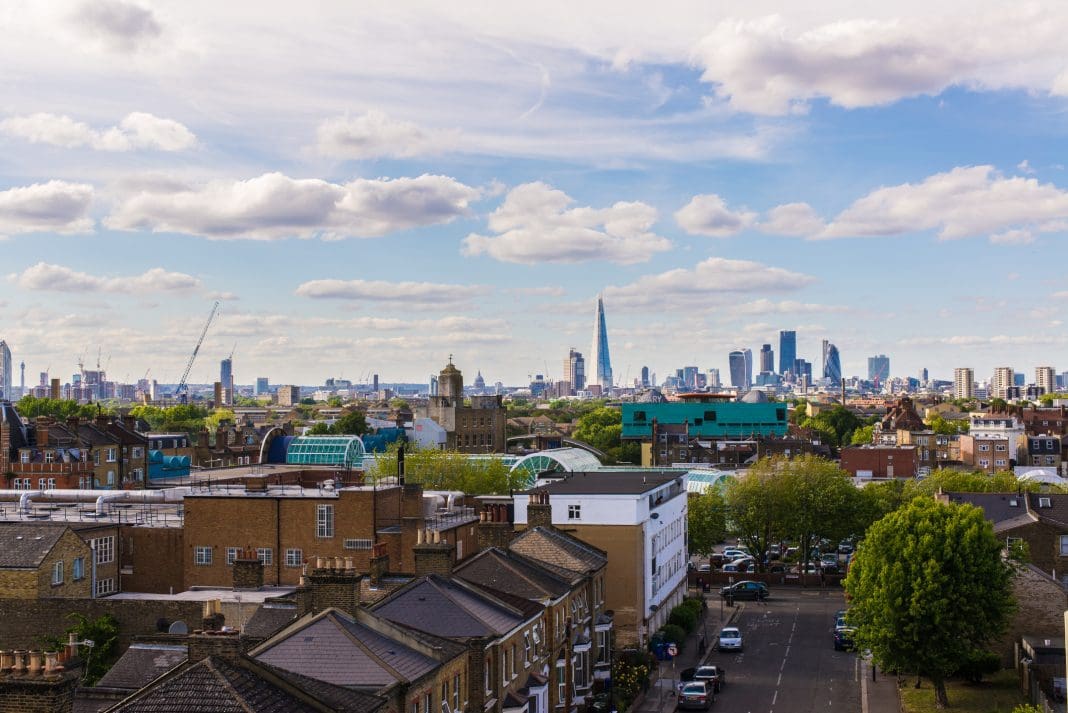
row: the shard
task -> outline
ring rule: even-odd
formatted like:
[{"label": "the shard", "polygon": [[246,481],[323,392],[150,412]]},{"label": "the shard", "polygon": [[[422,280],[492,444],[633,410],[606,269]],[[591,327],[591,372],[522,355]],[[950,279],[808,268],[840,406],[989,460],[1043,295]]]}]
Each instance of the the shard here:
[{"label": "the shard", "polygon": [[597,303],[591,359],[589,363],[592,367],[588,383],[600,385],[606,391],[612,387],[613,383],[612,372],[604,310],[603,300],[599,295]]}]

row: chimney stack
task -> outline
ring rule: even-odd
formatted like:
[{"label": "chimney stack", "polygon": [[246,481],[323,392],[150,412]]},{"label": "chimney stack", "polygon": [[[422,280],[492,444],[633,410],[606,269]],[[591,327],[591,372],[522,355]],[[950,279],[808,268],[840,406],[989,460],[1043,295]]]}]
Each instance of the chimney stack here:
[{"label": "chimney stack", "polygon": [[478,546],[480,550],[495,547],[502,549],[507,549],[514,534],[514,528],[510,517],[508,504],[487,504],[480,514],[480,521],[477,526]]},{"label": "chimney stack", "polygon": [[453,545],[441,539],[439,530],[429,530],[424,531],[420,529],[417,543],[413,548],[416,576],[423,576],[431,574],[446,576],[451,575],[454,562],[454,550]]},{"label": "chimney stack", "polygon": [[528,528],[541,527],[553,527],[552,520],[552,507],[549,500],[549,493],[542,491],[532,491],[529,497],[527,512],[527,520]]},{"label": "chimney stack", "polygon": [[381,583],[381,581],[389,571],[389,556],[386,549],[385,543],[374,543],[372,550],[372,556],[369,563],[369,581],[371,586],[377,588]]}]

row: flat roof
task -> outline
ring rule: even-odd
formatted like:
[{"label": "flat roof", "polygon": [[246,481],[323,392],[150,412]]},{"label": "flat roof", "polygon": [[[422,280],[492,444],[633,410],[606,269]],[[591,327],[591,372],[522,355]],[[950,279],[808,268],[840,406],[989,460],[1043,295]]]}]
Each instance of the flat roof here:
[{"label": "flat roof", "polygon": [[564,479],[546,483],[530,489],[525,492],[545,492],[551,494],[621,494],[640,495],[670,483],[684,476],[686,471],[668,473],[652,470],[641,470],[623,471],[615,470],[611,471],[573,472]]},{"label": "flat roof", "polygon": [[106,599],[121,600],[176,601],[207,601],[220,600],[224,602],[241,603],[261,603],[270,598],[286,596],[296,591],[297,587],[271,586],[265,586],[255,590],[235,590],[231,588],[195,588],[172,594],[137,592],[122,592],[106,597]]}]

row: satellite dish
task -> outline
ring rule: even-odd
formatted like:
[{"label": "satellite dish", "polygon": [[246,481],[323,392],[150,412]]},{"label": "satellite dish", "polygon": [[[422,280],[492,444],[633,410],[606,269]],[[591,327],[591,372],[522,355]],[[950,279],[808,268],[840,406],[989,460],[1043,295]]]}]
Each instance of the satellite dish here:
[{"label": "satellite dish", "polygon": [[174,622],[169,626],[168,631],[169,634],[176,634],[185,635],[189,633],[188,625],[183,621],[179,620]]}]

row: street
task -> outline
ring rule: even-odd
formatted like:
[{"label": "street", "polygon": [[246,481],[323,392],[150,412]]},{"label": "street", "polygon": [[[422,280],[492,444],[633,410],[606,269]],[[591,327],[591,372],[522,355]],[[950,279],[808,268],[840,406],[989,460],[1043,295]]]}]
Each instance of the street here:
[{"label": "street", "polygon": [[[721,653],[714,650],[720,620],[718,603],[710,600],[707,623],[709,650],[708,663],[722,666],[726,672],[726,686],[717,698],[712,710],[754,713],[856,713],[861,710],[861,674],[870,670],[862,665],[854,653],[834,651],[832,637],[835,612],[845,607],[841,590],[806,590],[790,587],[773,589],[767,604],[746,601],[733,623],[743,633],[744,647],[743,653]],[[665,670],[665,678],[672,674]],[[674,707],[669,703],[664,710]]]}]

